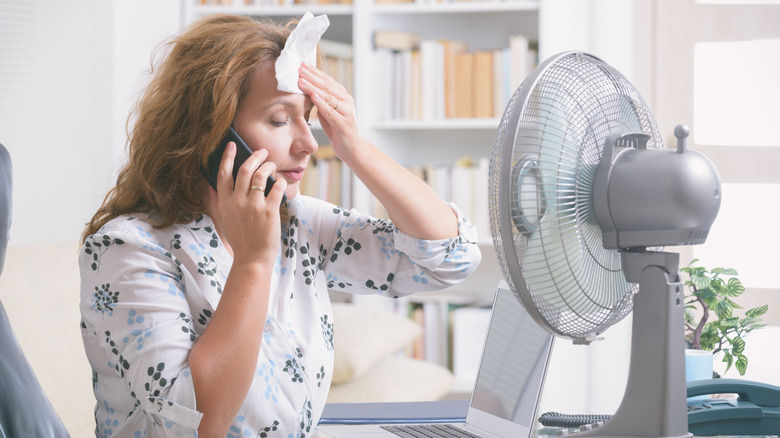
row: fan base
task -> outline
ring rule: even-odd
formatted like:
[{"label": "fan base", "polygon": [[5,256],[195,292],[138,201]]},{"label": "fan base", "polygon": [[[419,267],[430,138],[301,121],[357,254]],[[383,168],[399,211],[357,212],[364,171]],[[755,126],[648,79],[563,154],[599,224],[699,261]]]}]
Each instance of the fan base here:
[{"label": "fan base", "polygon": [[592,430],[574,433],[578,437],[628,437],[679,438],[692,436],[688,431],[684,353],[684,313],[683,288],[678,269],[680,256],[675,253],[635,251],[621,252],[621,259],[627,281],[639,284],[639,292],[635,295],[632,336],[632,346],[627,388],[621,404],[610,421]]}]

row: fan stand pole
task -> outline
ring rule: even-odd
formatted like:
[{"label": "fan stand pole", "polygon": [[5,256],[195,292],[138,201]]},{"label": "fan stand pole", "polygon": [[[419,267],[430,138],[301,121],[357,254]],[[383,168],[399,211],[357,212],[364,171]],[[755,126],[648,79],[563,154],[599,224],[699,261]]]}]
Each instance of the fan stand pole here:
[{"label": "fan stand pole", "polygon": [[679,265],[679,254],[674,253],[639,251],[622,251],[621,260],[626,278],[630,282],[639,284],[639,292],[634,296],[632,343],[627,387],[621,404],[611,420],[591,431],[575,434],[579,436],[624,437],[692,437],[688,431],[684,353],[684,310],[683,287],[678,269]]}]

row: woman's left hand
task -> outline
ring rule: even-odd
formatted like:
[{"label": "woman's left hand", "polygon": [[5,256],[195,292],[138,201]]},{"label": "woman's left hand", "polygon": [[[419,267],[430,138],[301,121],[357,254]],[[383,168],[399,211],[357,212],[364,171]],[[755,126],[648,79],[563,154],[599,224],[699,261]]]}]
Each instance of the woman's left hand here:
[{"label": "woman's left hand", "polygon": [[317,109],[318,118],[326,135],[331,142],[336,156],[348,163],[350,155],[358,151],[361,143],[361,139],[356,121],[353,97],[348,93],[344,86],[322,71],[307,63],[303,63],[299,68],[299,78],[298,85],[300,89],[308,95]]}]

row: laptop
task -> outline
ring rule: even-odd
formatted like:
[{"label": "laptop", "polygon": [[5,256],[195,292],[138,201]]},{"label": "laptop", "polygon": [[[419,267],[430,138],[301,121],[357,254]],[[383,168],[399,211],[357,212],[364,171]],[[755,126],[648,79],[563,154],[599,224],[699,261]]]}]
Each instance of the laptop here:
[{"label": "laptop", "polygon": [[530,437],[536,425],[536,412],[553,344],[553,336],[537,324],[502,280],[497,287],[486,337],[474,387],[471,396],[465,421],[447,423],[437,422],[426,424],[424,419],[416,418],[408,424],[390,423],[383,425],[381,417],[373,424],[320,424],[317,437],[354,438],[363,436],[381,438],[425,436],[430,435],[417,435],[414,429],[424,428],[441,430],[441,436],[494,438],[501,437]]}]

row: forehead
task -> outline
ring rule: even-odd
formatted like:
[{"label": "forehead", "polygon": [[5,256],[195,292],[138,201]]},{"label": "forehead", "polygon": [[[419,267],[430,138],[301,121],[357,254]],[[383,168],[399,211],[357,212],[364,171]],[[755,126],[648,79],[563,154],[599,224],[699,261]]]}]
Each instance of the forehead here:
[{"label": "forehead", "polygon": [[260,109],[266,109],[276,105],[308,107],[310,103],[308,96],[300,94],[280,91],[277,88],[278,83],[276,79],[274,62],[266,61],[257,66],[251,73],[249,77],[248,96],[244,103],[254,106]]}]

